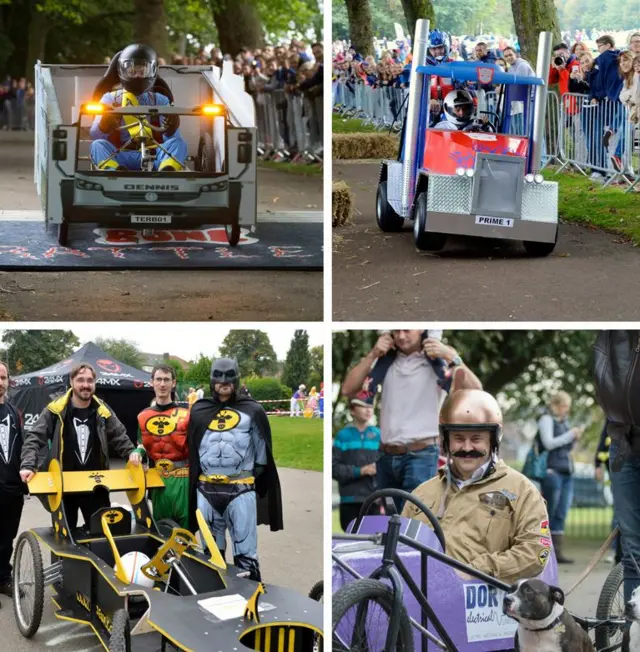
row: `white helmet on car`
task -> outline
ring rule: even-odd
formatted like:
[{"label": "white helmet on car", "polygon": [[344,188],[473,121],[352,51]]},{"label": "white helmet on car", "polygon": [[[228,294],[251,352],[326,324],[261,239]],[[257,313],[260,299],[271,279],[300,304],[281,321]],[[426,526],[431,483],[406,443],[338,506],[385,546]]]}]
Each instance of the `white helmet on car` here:
[{"label": "white helmet on car", "polygon": [[464,127],[472,121],[475,112],[475,108],[472,96],[467,90],[461,89],[451,91],[447,94],[444,100],[444,111],[446,119],[451,123],[457,127]]}]

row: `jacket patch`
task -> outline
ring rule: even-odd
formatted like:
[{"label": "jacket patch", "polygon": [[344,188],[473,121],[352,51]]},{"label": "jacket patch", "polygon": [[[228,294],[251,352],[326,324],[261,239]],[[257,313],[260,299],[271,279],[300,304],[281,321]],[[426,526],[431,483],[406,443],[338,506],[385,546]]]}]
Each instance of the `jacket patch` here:
[{"label": "jacket patch", "polygon": [[550,538],[544,537],[540,537],[539,540],[539,542],[542,546],[549,547],[552,545],[552,541]]},{"label": "jacket patch", "polygon": [[500,490],[500,491],[505,497],[511,501],[513,501],[517,500],[518,496],[515,494],[505,489]]},{"label": "jacket patch", "polygon": [[546,563],[550,553],[550,548],[546,547],[539,552],[538,557],[538,561],[543,567]]},{"label": "jacket patch", "polygon": [[495,508],[502,510],[506,509],[508,502],[507,498],[503,494],[502,492],[486,492],[479,495],[479,499],[482,503]]},{"label": "jacket patch", "polygon": [[548,520],[544,520],[540,522],[540,534],[544,536],[548,536],[550,532],[549,531],[549,522]]}]

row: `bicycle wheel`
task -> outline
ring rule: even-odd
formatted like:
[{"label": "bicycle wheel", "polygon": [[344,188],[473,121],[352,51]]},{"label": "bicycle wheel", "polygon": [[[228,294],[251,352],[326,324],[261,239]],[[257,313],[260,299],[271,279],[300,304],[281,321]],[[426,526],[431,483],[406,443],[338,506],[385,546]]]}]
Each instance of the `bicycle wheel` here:
[{"label": "bicycle wheel", "polygon": [[14,613],[19,631],[26,638],[32,638],[38,630],[42,618],[44,602],[44,573],[40,546],[37,538],[31,531],[25,531],[18,538],[15,548],[13,587],[13,601]]},{"label": "bicycle wheel", "polygon": [[400,619],[396,645],[389,649],[385,648],[389,619],[393,606],[393,591],[386,585],[379,581],[366,578],[346,584],[333,595],[332,606],[332,652],[413,652],[413,636],[411,624],[404,604],[395,616]]},{"label": "bicycle wheel", "polygon": [[[623,590],[623,568],[620,562],[611,570],[604,583],[597,603],[596,618],[599,620],[605,620],[611,618],[619,618],[624,619],[625,604]],[[614,625],[604,625],[595,628],[595,637],[596,649],[603,649],[622,641],[622,630]]]}]

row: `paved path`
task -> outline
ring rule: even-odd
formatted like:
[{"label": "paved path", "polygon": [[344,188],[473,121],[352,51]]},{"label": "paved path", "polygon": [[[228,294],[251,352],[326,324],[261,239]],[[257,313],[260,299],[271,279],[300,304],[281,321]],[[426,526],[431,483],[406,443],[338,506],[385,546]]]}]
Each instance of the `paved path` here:
[{"label": "paved path", "polygon": [[[98,320],[229,321],[298,321],[322,320],[322,272],[266,271],[173,271],[68,272],[0,272],[0,319],[28,321]],[[4,153],[0,160],[0,210],[37,210],[41,208],[33,180],[33,145],[30,135],[19,132],[0,132],[0,147]],[[285,173],[270,169],[259,169],[258,212],[315,211],[322,210],[322,178]]]},{"label": "paved path", "polygon": [[353,191],[357,213],[354,226],[332,230],[342,239],[334,245],[333,266],[333,315],[336,320],[403,320],[411,319],[489,321],[608,321],[637,319],[638,312],[632,297],[637,296],[640,285],[640,253],[616,235],[571,224],[561,224],[559,242],[552,256],[541,259],[528,258],[521,247],[479,250],[477,239],[454,239],[440,255],[417,251],[409,227],[403,233],[384,233],[378,229],[375,219],[375,199],[380,165],[373,163],[334,163],[333,181],[344,180]]},{"label": "paved path", "polygon": [[[259,528],[259,554],[263,578],[267,584],[272,583],[291,588],[306,594],[314,583],[322,578],[322,545],[322,507],[323,487],[322,474],[318,472],[280,468],[279,473],[282,489],[285,530],[273,534],[264,525]],[[55,648],[58,652],[76,652],[88,650],[103,650],[90,629],[82,625],[61,621],[54,617],[51,600],[46,600],[41,627],[33,639],[27,640],[22,637],[16,627],[10,598],[2,595],[0,599],[0,651],[5,652],[29,652],[51,650]],[[32,498],[26,501],[21,522],[20,531],[35,527],[44,527],[50,524],[50,518],[38,499]],[[128,504],[125,493],[115,493],[111,501]],[[48,552],[44,552],[44,561],[48,560]],[[50,595],[52,589],[48,588],[45,595]]]}]

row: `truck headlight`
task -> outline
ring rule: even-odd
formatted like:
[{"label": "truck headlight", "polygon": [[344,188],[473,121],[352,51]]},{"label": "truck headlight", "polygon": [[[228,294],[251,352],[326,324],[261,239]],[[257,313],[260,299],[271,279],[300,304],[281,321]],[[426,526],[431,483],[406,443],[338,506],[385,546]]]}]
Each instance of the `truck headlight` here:
[{"label": "truck headlight", "polygon": [[543,183],[544,179],[543,175],[538,173],[538,174],[535,175],[534,178],[535,183],[539,184]]},{"label": "truck headlight", "polygon": [[533,183],[534,181],[534,175],[530,173],[528,174],[526,174],[524,178],[527,183]]},{"label": "truck headlight", "polygon": [[474,170],[471,168],[469,168],[465,170],[465,172],[466,176],[470,178],[474,176]]},{"label": "truck headlight", "polygon": [[461,177],[465,175],[465,169],[461,167],[460,167],[456,169],[456,174]]}]

